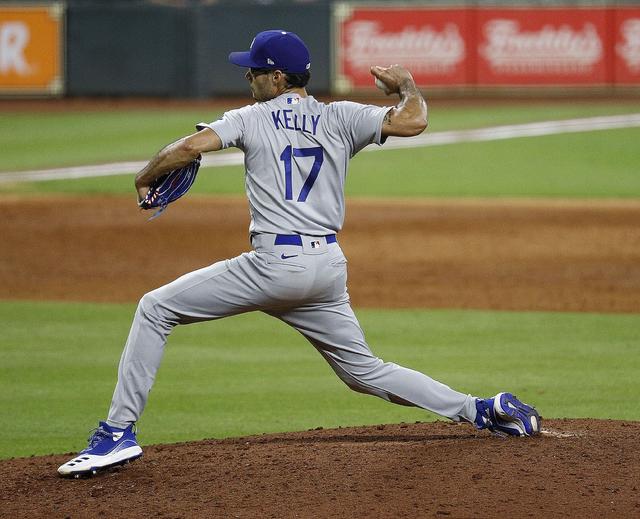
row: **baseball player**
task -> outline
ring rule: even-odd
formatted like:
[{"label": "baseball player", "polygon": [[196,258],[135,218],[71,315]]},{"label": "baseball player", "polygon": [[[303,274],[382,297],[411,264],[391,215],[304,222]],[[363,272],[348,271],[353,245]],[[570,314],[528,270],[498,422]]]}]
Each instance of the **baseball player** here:
[{"label": "baseball player", "polygon": [[527,436],[540,432],[540,418],[535,409],[506,392],[485,400],[459,392],[419,372],[380,359],[371,352],[352,309],[346,287],[347,263],[337,239],[345,213],[344,187],[349,159],[369,144],[382,145],[389,136],[416,136],[427,127],[427,106],[409,71],[400,66],[371,66],[371,73],[388,92],[400,96],[396,106],[381,107],[346,101],[323,104],[307,93],[311,62],[307,46],[296,34],[278,29],[258,33],[247,52],[232,52],[229,61],[248,70],[244,73],[256,103],[226,112],[220,120],[197,125],[199,131],[164,147],[136,176],[135,183],[140,200],[144,198],[152,182],[167,172],[189,163],[201,154],[236,146],[245,153],[246,192],[250,205],[250,227],[251,251],[187,274],[162,287],[145,294],[140,300],[119,366],[118,380],[106,421],[100,422],[84,451],[57,469],[62,476],[78,476],[128,462],[142,455],[133,427],[142,414],[159,366],[167,339],[174,326],[259,310],[281,320],[298,330],[317,350],[349,388],[399,404],[419,407],[457,421],[466,421],[479,428],[510,435]]}]

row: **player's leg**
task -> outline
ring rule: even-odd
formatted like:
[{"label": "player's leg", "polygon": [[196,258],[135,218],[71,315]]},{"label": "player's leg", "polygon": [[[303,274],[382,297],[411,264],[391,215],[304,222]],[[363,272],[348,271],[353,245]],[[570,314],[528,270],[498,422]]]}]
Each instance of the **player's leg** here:
[{"label": "player's leg", "polygon": [[297,329],[311,342],[332,367],[337,375],[353,390],[377,396],[394,403],[422,408],[457,421],[464,420],[473,422],[476,415],[476,399],[470,395],[460,393],[420,372],[389,362],[385,362],[373,354],[365,340],[364,334],[346,297],[336,303],[323,303],[305,306],[292,310],[271,314]]},{"label": "player's leg", "polygon": [[261,261],[254,253],[247,253],[231,260],[223,261],[183,276],[171,283],[146,294],[139,303],[119,365],[117,383],[106,422],[101,422],[90,439],[89,446],[77,456],[57,469],[64,476],[77,476],[127,462],[140,456],[143,452],[137,443],[134,425],[142,413],[162,359],[167,338],[175,325],[215,319],[256,309],[268,299],[261,289],[257,280]]},{"label": "player's leg", "polygon": [[417,371],[389,362],[384,362],[373,354],[367,344],[362,331],[347,299],[338,302],[310,305],[279,313],[271,313],[300,331],[316,348],[328,362],[340,378],[353,390],[376,396],[397,404],[420,407],[456,421],[468,421],[480,429],[488,429],[499,434],[522,436],[529,436],[539,433],[541,429],[541,419],[535,408],[522,402],[510,393],[500,393],[492,398],[483,399],[461,393]]},{"label": "player's leg", "polygon": [[420,407],[456,421],[468,421],[480,429],[487,429],[500,434],[520,436],[529,436],[539,433],[541,429],[541,419],[535,408],[522,402],[510,393],[500,393],[493,398],[483,399],[460,393],[420,372],[381,360],[372,353],[365,341],[364,335],[345,295],[340,302],[310,305],[272,315],[276,316],[300,331],[317,349],[343,381],[355,391],[373,395],[398,404]]},{"label": "player's leg", "polygon": [[212,320],[253,310],[260,307],[266,297],[256,280],[256,258],[254,253],[249,253],[230,260],[225,260],[187,274],[166,285],[145,294],[139,302],[119,365],[117,382],[106,424],[117,427],[124,427],[138,420],[146,404],[148,395],[161,362],[168,336],[176,325]]},{"label": "player's leg", "polygon": [[357,391],[377,396],[386,400],[400,404],[420,407],[457,421],[462,420],[472,422],[480,429],[485,428],[515,435],[530,435],[540,431],[540,418],[534,408],[523,403],[509,393],[502,393],[491,399],[482,399],[461,393],[417,371],[389,362],[384,362],[371,352],[365,340],[363,332],[350,305],[346,285],[347,272],[346,261],[339,246],[334,244],[326,256],[318,256],[313,265],[317,290],[309,292],[310,297],[307,303],[287,311],[269,312],[297,329],[312,343],[329,363],[337,374],[348,386]]}]

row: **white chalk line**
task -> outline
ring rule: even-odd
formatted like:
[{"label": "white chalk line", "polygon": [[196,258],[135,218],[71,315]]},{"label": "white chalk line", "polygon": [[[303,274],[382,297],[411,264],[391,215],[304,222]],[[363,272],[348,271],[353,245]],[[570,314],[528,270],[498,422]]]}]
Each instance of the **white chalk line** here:
[{"label": "white chalk line", "polygon": [[568,432],[561,432],[543,428],[540,432],[541,435],[548,436],[556,438],[573,438],[582,436],[578,433]]},{"label": "white chalk line", "polygon": [[[383,151],[393,149],[415,148],[469,142],[478,142],[569,133],[587,132],[635,127],[640,127],[640,114],[626,114],[613,116],[603,116],[499,126],[467,130],[460,130],[426,133],[412,138],[389,138],[384,146],[369,145],[364,151]],[[0,182],[40,181],[45,180],[68,179],[120,175],[138,171],[146,165],[148,161],[132,161],[93,165],[24,171],[0,172]],[[245,155],[241,152],[209,153],[203,157],[202,167],[217,167],[243,164]]]}]

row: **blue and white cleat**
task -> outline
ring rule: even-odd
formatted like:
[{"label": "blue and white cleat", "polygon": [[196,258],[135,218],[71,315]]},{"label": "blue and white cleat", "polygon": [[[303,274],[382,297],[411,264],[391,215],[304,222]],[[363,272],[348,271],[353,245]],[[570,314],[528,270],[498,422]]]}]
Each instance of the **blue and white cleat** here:
[{"label": "blue and white cleat", "polygon": [[89,445],[75,457],[58,468],[58,472],[61,476],[70,477],[77,477],[93,475],[102,470],[115,466],[126,464],[142,456],[142,450],[137,442],[133,423],[125,429],[121,429],[109,426],[106,422],[100,422],[98,428],[94,430],[89,440]]},{"label": "blue and white cleat", "polygon": [[498,434],[517,436],[532,436],[540,433],[542,420],[535,408],[519,401],[515,396],[510,393],[503,392],[492,398],[475,400],[477,413],[475,425],[479,429],[487,429]]}]

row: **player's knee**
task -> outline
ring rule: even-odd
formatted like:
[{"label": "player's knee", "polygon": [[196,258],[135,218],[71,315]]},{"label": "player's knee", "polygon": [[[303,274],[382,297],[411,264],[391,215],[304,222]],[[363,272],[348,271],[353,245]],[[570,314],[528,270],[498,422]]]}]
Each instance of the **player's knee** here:
[{"label": "player's knee", "polygon": [[361,383],[358,379],[352,377],[344,376],[340,376],[341,380],[352,390],[359,393],[365,393],[365,394],[369,393],[367,386]]},{"label": "player's knee", "polygon": [[138,313],[145,319],[154,323],[171,324],[171,317],[162,304],[160,298],[158,297],[157,290],[155,290],[145,294],[140,300],[138,306]]},{"label": "player's knee", "polygon": [[364,393],[371,393],[371,388],[375,383],[384,367],[385,363],[380,359],[376,357],[371,357],[359,364],[351,364],[342,366],[342,370],[338,375],[352,390]]},{"label": "player's knee", "polygon": [[361,373],[355,371],[341,370],[337,370],[336,373],[341,380],[352,390],[356,392],[361,393],[370,394],[370,386],[366,383],[365,378],[361,376]]}]

